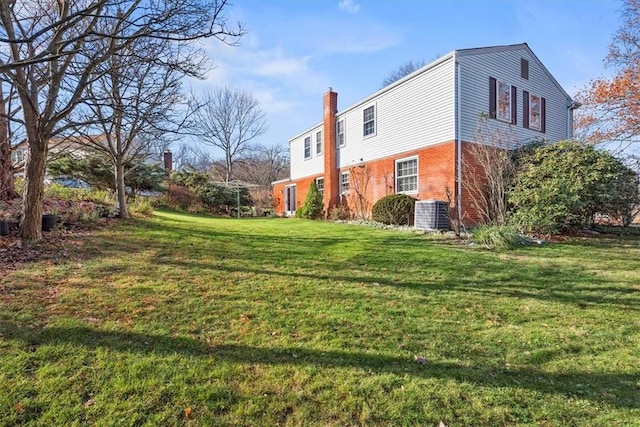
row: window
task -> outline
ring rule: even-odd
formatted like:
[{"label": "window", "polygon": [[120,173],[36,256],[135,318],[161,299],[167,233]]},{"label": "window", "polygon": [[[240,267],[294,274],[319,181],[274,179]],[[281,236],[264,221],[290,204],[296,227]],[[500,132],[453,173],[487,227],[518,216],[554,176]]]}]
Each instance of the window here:
[{"label": "window", "polygon": [[316,134],[316,155],[321,155],[322,153],[322,148],[323,144],[322,137],[322,132],[320,131],[319,130]]},{"label": "window", "polygon": [[25,151],[16,149],[17,150],[12,150],[11,153],[12,163],[17,164],[21,163],[25,161]]},{"label": "window", "polygon": [[411,158],[413,159],[399,160],[396,163],[396,193],[416,193],[418,189],[418,158]]},{"label": "window", "polygon": [[489,105],[489,117],[495,119],[516,125],[517,120],[516,107],[517,99],[516,101],[517,91],[515,86],[505,83],[490,76]]},{"label": "window", "polygon": [[527,59],[523,58],[521,58],[521,77],[524,79],[529,79],[529,62]]},{"label": "window", "polygon": [[337,129],[337,147],[341,147],[345,146],[346,141],[345,140],[345,127],[344,120],[339,120],[336,127]]},{"label": "window", "polygon": [[349,173],[347,172],[343,172],[345,173],[341,173],[340,180],[341,195],[342,194],[344,194],[348,192],[350,188],[349,183]]},{"label": "window", "polygon": [[374,105],[364,109],[363,112],[363,136],[367,136],[375,134],[375,109]]},{"label": "window", "polygon": [[324,194],[324,177],[319,177],[317,178],[316,179],[316,184],[319,192],[322,197]]},{"label": "window", "polygon": [[523,90],[523,126],[526,128],[538,131],[544,133],[546,132],[546,100],[542,97]]},{"label": "window", "polygon": [[304,158],[307,159],[311,158],[311,137],[306,137],[304,140]]}]

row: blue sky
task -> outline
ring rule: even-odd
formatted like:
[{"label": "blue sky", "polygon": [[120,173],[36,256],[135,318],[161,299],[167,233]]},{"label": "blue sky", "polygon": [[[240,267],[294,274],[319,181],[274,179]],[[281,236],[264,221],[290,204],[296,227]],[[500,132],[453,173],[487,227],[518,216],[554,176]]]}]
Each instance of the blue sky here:
[{"label": "blue sky", "polygon": [[255,142],[266,144],[287,143],[288,139],[322,120],[322,95],[331,86],[338,94],[339,111],[376,91],[387,74],[408,60],[431,60],[457,49],[519,43],[526,42],[569,94],[573,94],[592,79],[611,73],[603,64],[610,42],[619,25],[621,1],[563,0],[496,1],[446,0],[236,0],[227,13],[230,22],[239,21],[246,25],[248,32],[236,48],[213,41],[207,42],[206,49],[214,58],[214,68],[207,75],[206,81],[190,81],[191,89],[198,91],[225,85],[251,92],[265,112],[269,130]]}]

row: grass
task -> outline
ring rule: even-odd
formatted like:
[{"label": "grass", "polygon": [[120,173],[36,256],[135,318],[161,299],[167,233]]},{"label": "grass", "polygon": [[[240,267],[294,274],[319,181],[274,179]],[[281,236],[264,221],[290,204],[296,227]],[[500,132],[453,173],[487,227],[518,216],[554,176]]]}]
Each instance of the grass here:
[{"label": "grass", "polygon": [[[0,425],[390,425],[507,426],[640,425],[640,240],[635,238],[575,240],[500,253],[433,240],[429,236],[332,223],[275,219],[218,219],[156,211],[156,217],[77,237],[65,260],[28,265],[0,280]],[[416,356],[426,359],[426,364],[416,363]]]}]

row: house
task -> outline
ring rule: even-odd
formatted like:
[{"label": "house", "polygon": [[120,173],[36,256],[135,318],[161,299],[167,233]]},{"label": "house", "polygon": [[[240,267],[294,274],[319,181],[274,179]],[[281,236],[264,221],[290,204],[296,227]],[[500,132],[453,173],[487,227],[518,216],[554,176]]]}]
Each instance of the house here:
[{"label": "house", "polygon": [[[50,139],[48,145],[48,161],[53,161],[65,155],[71,155],[75,157],[83,158],[101,151],[97,151],[93,146],[98,145],[106,147],[108,143],[107,136],[103,134],[96,135],[71,136],[67,137],[55,137]],[[172,170],[173,160],[171,151],[167,149],[160,151],[154,146],[144,147],[135,156],[146,164],[162,166],[169,172]],[[28,151],[28,142],[24,140],[12,147],[12,162],[17,170],[22,173]]]},{"label": "house", "polygon": [[346,205],[352,213],[366,215],[377,200],[391,193],[406,193],[420,200],[450,200],[467,225],[471,225],[479,219],[463,183],[471,173],[461,166],[468,160],[470,144],[477,144],[477,130],[481,116],[496,131],[507,133],[520,144],[537,140],[556,141],[572,138],[573,110],[579,106],[571,98],[526,44],[521,44],[456,50],[430,63],[409,75],[339,112],[337,94],[331,88],[324,94],[323,121],[289,139],[291,166],[289,179],[274,182],[274,195],[276,214],[291,215],[303,204],[311,182],[315,180],[323,195],[325,213],[333,206]]}]

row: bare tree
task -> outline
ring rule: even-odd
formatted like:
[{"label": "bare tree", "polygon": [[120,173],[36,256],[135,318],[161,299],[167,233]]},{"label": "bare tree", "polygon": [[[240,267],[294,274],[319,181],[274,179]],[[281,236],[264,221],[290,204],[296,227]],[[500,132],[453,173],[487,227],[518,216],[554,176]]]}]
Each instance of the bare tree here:
[{"label": "bare tree", "polygon": [[[493,122],[482,116],[479,120],[474,143],[463,144],[462,167],[467,178],[462,182],[463,189],[467,192],[471,202],[471,207],[482,223],[494,225],[505,225],[507,220],[507,193],[516,168],[512,150],[518,148],[513,133],[493,126]],[[460,220],[468,220],[473,218],[460,218]]]},{"label": "bare tree", "polygon": [[[169,142],[164,139],[178,131],[184,119],[182,115],[177,113],[177,106],[184,101],[181,91],[180,79],[183,73],[169,67],[161,67],[145,58],[139,59],[137,52],[144,51],[147,57],[159,56],[171,51],[166,46],[167,40],[158,40],[138,39],[103,63],[105,70],[100,77],[87,86],[87,99],[81,108],[77,116],[82,124],[96,121],[95,125],[90,127],[99,130],[99,138],[86,138],[87,143],[96,151],[104,153],[113,165],[115,174],[115,185],[120,218],[129,218],[126,193],[125,177],[134,170],[125,170],[126,164],[139,164],[133,160],[143,160],[155,153],[162,152]],[[111,49],[115,39],[108,39],[106,49]]]},{"label": "bare tree", "polygon": [[369,196],[369,187],[373,174],[372,169],[361,163],[360,165],[349,168],[350,180],[350,192],[348,196],[348,202],[351,207],[351,211],[356,218],[362,220],[368,220],[372,205]]},{"label": "bare tree", "polygon": [[285,178],[289,173],[289,162],[288,149],[282,144],[275,145],[257,145],[250,148],[248,154],[237,162],[234,172],[234,178],[244,182],[252,184],[248,189],[252,201],[256,211],[256,215],[261,216],[264,209],[274,206],[272,182]]},{"label": "bare tree", "polygon": [[[75,108],[86,100],[86,87],[103,74],[108,67],[100,67],[111,57],[118,54],[138,39],[168,40],[175,55],[147,57],[144,52],[136,52],[139,56],[164,67],[171,67],[197,76],[203,72],[190,66],[199,53],[194,40],[213,37],[226,41],[230,36],[233,40],[243,34],[242,26],[230,31],[223,14],[226,0],[170,0],[159,2],[148,0],[89,0],[45,2],[33,0],[0,1],[0,40],[7,48],[0,51],[0,72],[17,90],[22,110],[22,118],[29,149],[25,171],[25,188],[23,198],[23,213],[20,229],[21,236],[28,241],[41,240],[40,226],[49,140],[55,135],[64,134],[69,128],[61,124]],[[110,49],[104,50],[104,40],[111,40]]]},{"label": "bare tree", "polygon": [[397,81],[419,69],[426,65],[426,60],[418,60],[414,62],[413,60],[409,60],[396,69],[391,72],[384,78],[380,87],[381,88],[385,87]]},{"label": "bare tree", "polygon": [[181,143],[173,153],[174,170],[182,170],[205,171],[210,170],[214,162],[213,154],[197,145],[185,143]]},{"label": "bare tree", "polygon": [[194,133],[204,142],[222,150],[225,156],[225,174],[224,181],[229,183],[232,178],[235,161],[247,153],[250,142],[264,133],[267,129],[264,114],[260,108],[257,100],[249,93],[227,87],[223,87],[212,91],[205,92],[201,100],[194,96],[193,104],[201,104],[200,108],[195,109]]},{"label": "bare tree", "polygon": [[8,91],[5,92],[5,85],[0,80],[0,200],[10,200],[18,197],[15,186],[14,174],[16,170],[13,163],[12,152],[12,139],[14,135],[11,125],[11,119],[19,112],[19,108],[15,107],[15,91],[12,85],[8,85]]}]

